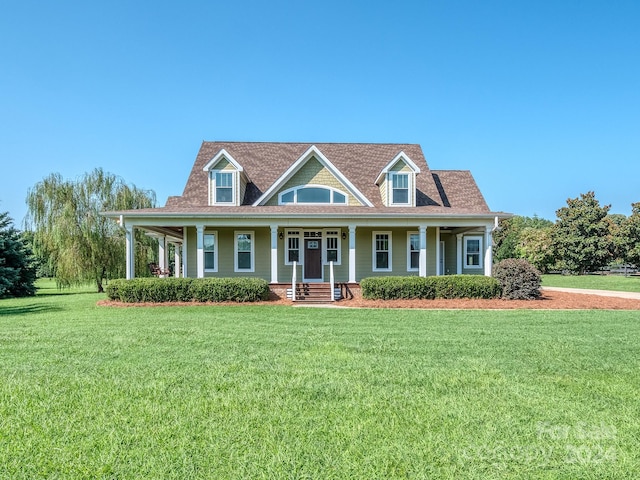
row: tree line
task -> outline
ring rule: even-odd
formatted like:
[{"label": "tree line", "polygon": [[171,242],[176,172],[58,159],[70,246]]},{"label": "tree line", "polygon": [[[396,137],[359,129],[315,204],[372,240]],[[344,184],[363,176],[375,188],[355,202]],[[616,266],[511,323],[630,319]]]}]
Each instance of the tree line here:
[{"label": "tree line", "polygon": [[501,220],[493,236],[495,244],[494,261],[498,261],[508,258],[521,258],[527,260],[542,272],[559,271],[575,274],[581,274],[599,270],[613,263],[623,263],[640,266],[640,202],[632,204],[632,213],[629,217],[619,214],[609,214],[610,205],[601,205],[591,190],[575,198],[568,198],[567,205],[555,211],[557,218],[555,222],[537,217],[516,216]]}]

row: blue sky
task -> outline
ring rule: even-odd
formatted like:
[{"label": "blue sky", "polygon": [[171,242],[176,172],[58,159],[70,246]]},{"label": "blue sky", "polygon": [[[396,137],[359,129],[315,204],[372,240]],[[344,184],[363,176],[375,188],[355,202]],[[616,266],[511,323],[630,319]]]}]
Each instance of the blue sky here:
[{"label": "blue sky", "polygon": [[640,1],[399,1],[395,2],[341,1],[306,2],[298,1],[68,1],[44,2],[5,0],[0,6],[0,211],[8,211],[19,227],[26,212],[25,199],[28,189],[53,171],[72,179],[99,166],[140,187],[154,190],[161,206],[169,195],[180,195],[202,140],[420,143],[432,169],[470,169],[492,209],[551,219],[567,199],[593,189],[602,204],[612,204],[612,212],[630,215],[630,204],[640,199]]}]

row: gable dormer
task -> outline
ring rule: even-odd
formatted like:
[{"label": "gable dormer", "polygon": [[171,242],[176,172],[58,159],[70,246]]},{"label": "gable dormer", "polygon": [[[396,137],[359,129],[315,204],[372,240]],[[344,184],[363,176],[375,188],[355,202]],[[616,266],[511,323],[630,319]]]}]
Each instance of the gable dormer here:
[{"label": "gable dormer", "polygon": [[208,172],[208,204],[211,206],[238,206],[242,204],[248,181],[247,177],[242,166],[223,148],[204,166],[203,171]]},{"label": "gable dormer", "polygon": [[315,146],[311,146],[283,173],[259,199],[254,202],[253,206],[270,205],[289,205],[296,204],[319,205],[365,206],[372,207],[373,205],[325,155]]},{"label": "gable dormer", "polygon": [[414,207],[416,204],[416,177],[420,172],[419,167],[402,151],[391,160],[382,170],[376,179],[375,184],[379,187],[382,200],[384,205],[390,207]]}]

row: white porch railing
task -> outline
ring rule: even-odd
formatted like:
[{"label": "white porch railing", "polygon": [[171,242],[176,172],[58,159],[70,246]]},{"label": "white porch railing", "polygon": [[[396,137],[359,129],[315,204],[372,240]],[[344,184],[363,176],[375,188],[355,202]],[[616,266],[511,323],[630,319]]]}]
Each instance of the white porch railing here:
[{"label": "white porch railing", "polygon": [[296,291],[297,271],[297,262],[293,261],[292,285],[292,298],[291,296],[292,301],[296,301]]},{"label": "white porch railing", "polygon": [[331,302],[335,301],[335,289],[334,268],[334,262],[330,260],[330,282]]}]

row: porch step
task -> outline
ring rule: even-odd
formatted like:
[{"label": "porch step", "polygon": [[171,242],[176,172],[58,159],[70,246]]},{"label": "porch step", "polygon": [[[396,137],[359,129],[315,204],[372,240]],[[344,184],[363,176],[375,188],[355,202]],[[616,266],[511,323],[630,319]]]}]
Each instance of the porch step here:
[{"label": "porch step", "polygon": [[[299,284],[296,284],[296,301],[302,301],[306,303],[331,303],[331,287],[330,283],[303,283]],[[334,296],[335,300],[341,299],[341,289],[338,287],[334,287]],[[287,298],[292,299],[291,288],[287,288]]]}]

